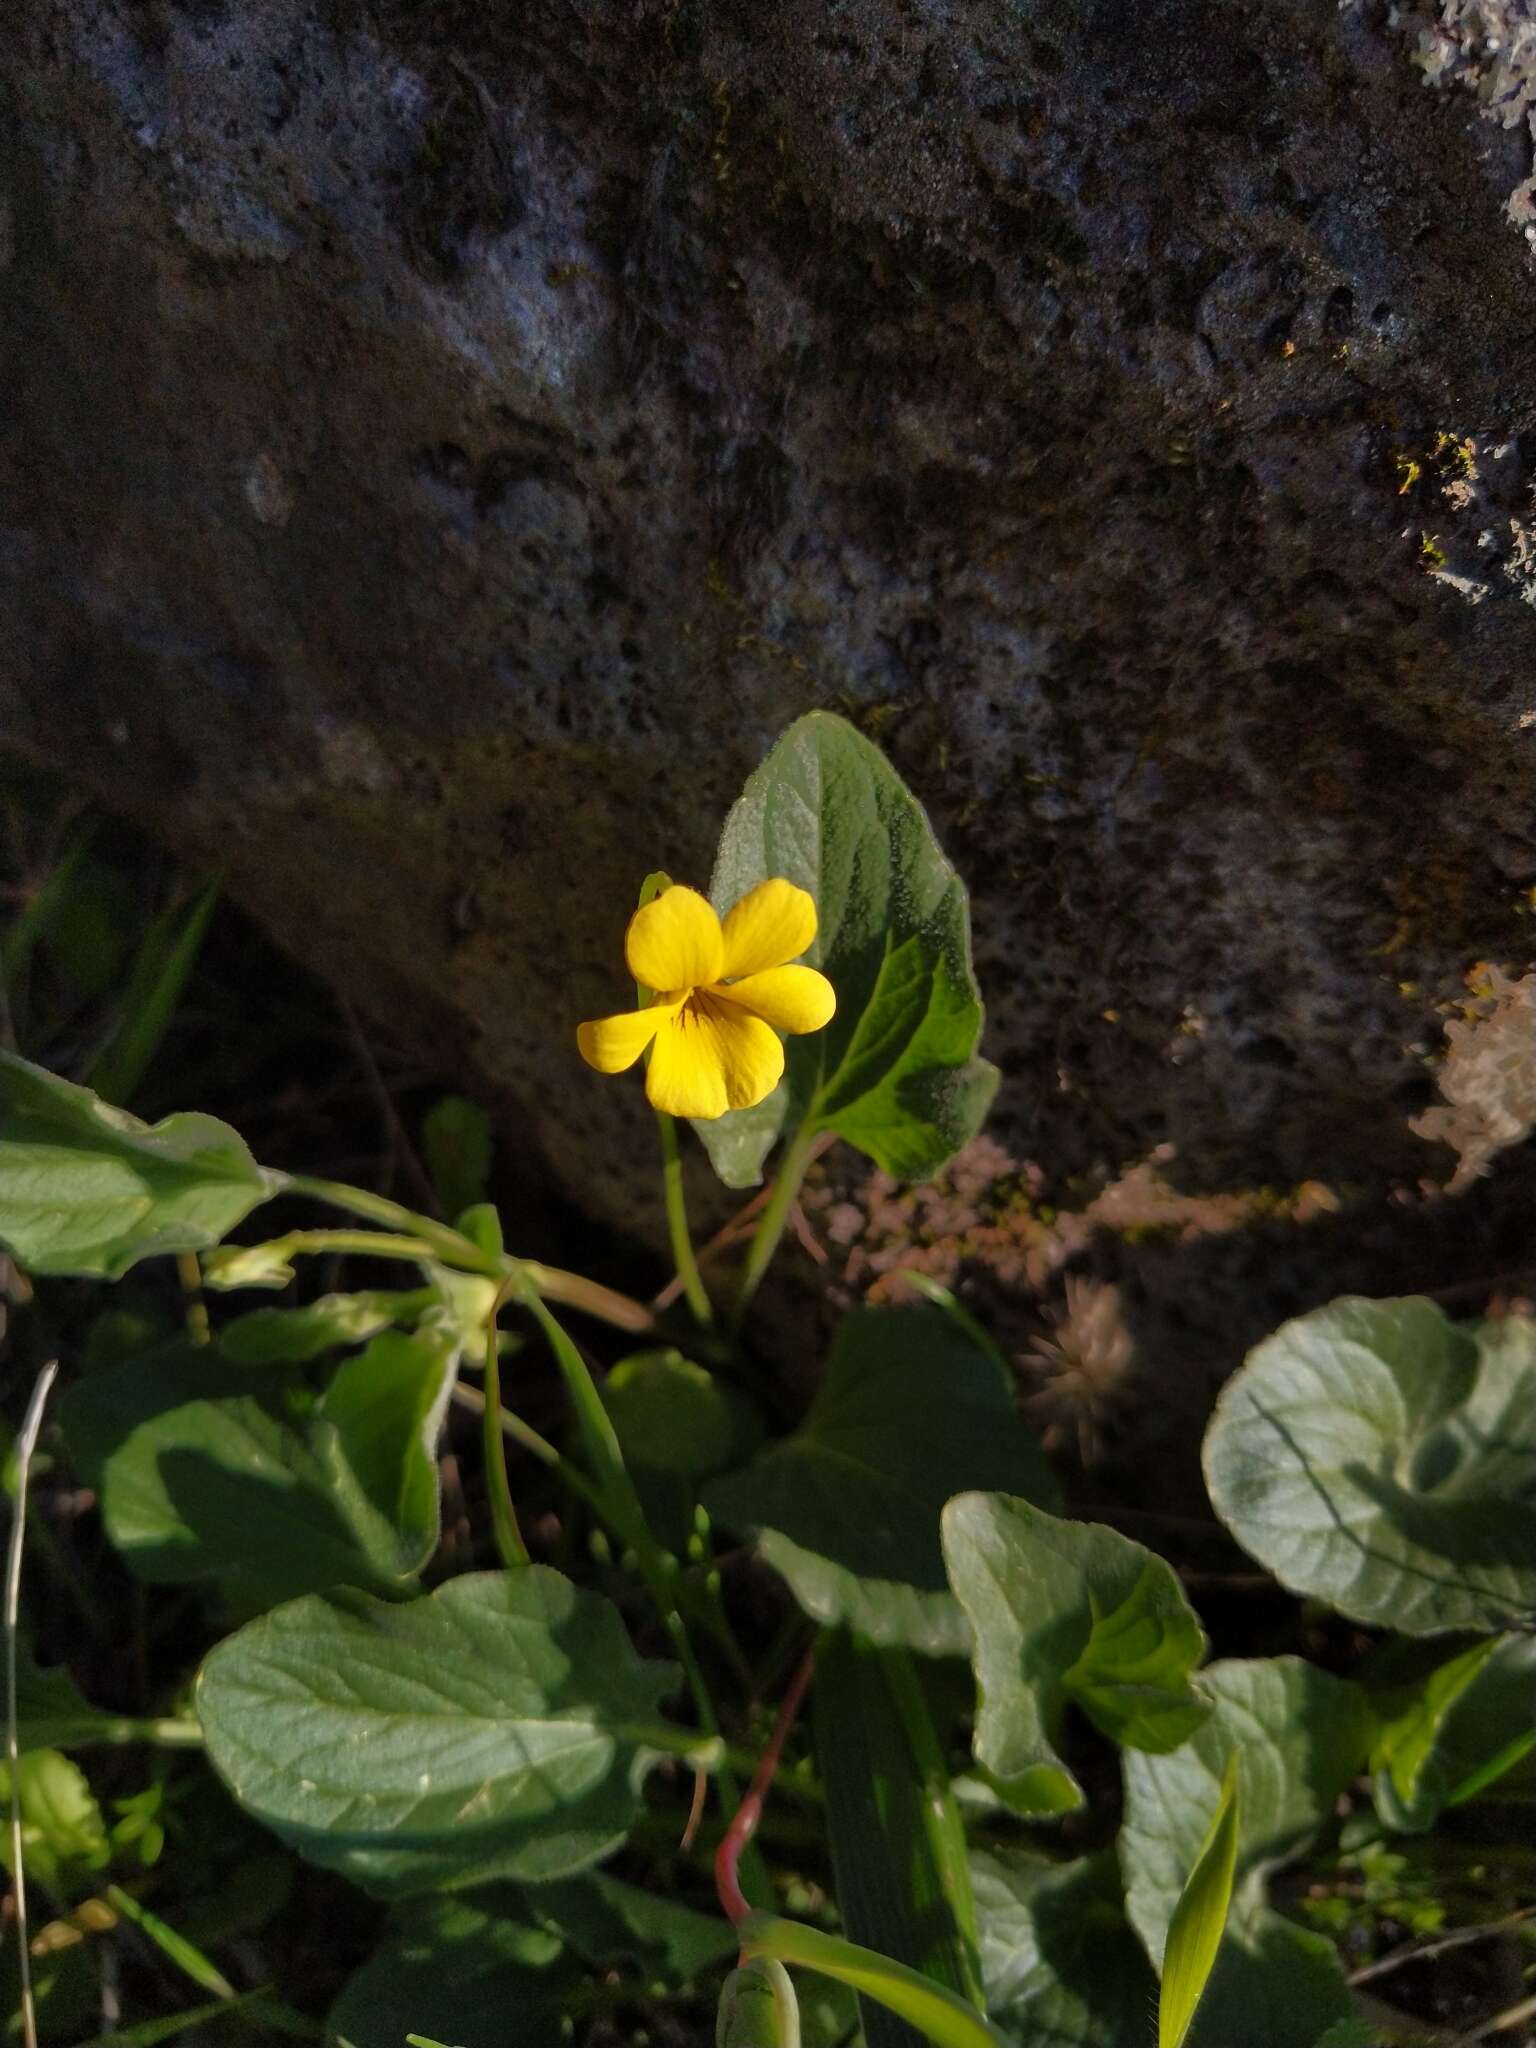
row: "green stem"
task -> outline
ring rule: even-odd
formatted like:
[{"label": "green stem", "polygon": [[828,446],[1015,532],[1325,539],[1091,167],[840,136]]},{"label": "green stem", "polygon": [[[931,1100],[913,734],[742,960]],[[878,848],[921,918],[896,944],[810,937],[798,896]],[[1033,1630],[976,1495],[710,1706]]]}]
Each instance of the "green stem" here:
[{"label": "green stem", "polygon": [[656,1317],[645,1304],[578,1274],[526,1259],[519,1262],[522,1271],[545,1298],[579,1310],[630,1334],[643,1335],[655,1330]]},{"label": "green stem", "polygon": [[295,1175],[286,1191],[304,1195],[422,1240],[433,1256],[448,1265],[499,1279],[517,1267],[541,1293],[632,1333],[641,1334],[654,1328],[655,1317],[645,1305],[573,1272],[532,1261],[517,1261],[483,1249],[461,1233],[388,1199],[346,1184]]},{"label": "green stem", "polygon": [[[638,1568],[661,1616],[685,1676],[704,1734],[718,1737],[720,1730],[713,1700],[689,1638],[676,1595],[677,1560],[663,1551],[651,1533],[610,1417],[580,1351],[531,1285],[524,1292],[524,1304],[539,1324],[561,1368],[598,1486],[608,1501],[622,1510],[622,1520],[608,1514],[621,1538],[633,1549]],[[728,1763],[722,1761],[717,1775],[722,1800],[734,1808],[738,1796],[736,1781]]]},{"label": "green stem", "polygon": [[139,1719],[124,1717],[100,1721],[58,1746],[70,1749],[143,1743],[164,1748],[200,1748],[203,1744],[201,1725],[197,1721],[168,1718]]},{"label": "green stem", "polygon": [[709,1326],[713,1320],[712,1307],[699,1270],[689,1228],[675,1120],[668,1113],[657,1111],[657,1120],[662,1151],[664,1196],[674,1265],[695,1320],[702,1326]]},{"label": "green stem", "polygon": [[700,1731],[665,1722],[654,1722],[645,1724],[615,1725],[611,1731],[618,1738],[691,1763],[697,1768],[706,1771],[716,1769],[726,1754],[726,1746],[720,1737],[701,1736]]},{"label": "green stem", "polygon": [[[344,1230],[295,1230],[251,1250],[271,1250],[283,1258],[290,1254],[352,1253],[416,1262],[431,1253],[432,1248],[425,1238],[379,1231]],[[217,1254],[209,1253],[204,1256],[215,1262],[204,1276],[208,1284],[219,1286]],[[228,1263],[233,1265],[245,1246],[218,1247],[220,1253],[226,1249],[232,1254]]]},{"label": "green stem", "polygon": [[[500,1412],[500,1426],[503,1434],[531,1453],[556,1474],[569,1489],[586,1502],[597,1517],[618,1532],[623,1530],[622,1512],[614,1509],[598,1488],[551,1443],[515,1413],[503,1407]],[[477,1389],[461,1384],[454,1388],[453,1401],[478,1415],[484,1416],[486,1405],[483,1395]]]},{"label": "green stem", "polygon": [[581,1352],[545,1303],[534,1285],[524,1279],[517,1291],[524,1306],[540,1326],[564,1378],[592,1474],[605,1498],[620,1512],[619,1534],[643,1560],[656,1548],[624,1461],[619,1441],[608,1412]]},{"label": "green stem", "polygon": [[511,1275],[501,1285],[492,1304],[487,1321],[484,1373],[483,1451],[494,1536],[503,1565],[511,1570],[527,1565],[531,1558],[521,1535],[507,1470],[500,1390],[498,1334],[498,1318],[501,1307],[517,1284]]},{"label": "green stem", "polygon": [[432,1252],[447,1263],[496,1277],[503,1263],[457,1231],[407,1209],[403,1205],[350,1185],[297,1175],[291,1180],[288,1192],[303,1194],[425,1242]]},{"label": "green stem", "polygon": [[814,1152],[816,1131],[808,1120],[790,1141],[781,1159],[778,1175],[751,1242],[739,1286],[735,1311],[738,1324],[757,1290],[776,1251]]}]

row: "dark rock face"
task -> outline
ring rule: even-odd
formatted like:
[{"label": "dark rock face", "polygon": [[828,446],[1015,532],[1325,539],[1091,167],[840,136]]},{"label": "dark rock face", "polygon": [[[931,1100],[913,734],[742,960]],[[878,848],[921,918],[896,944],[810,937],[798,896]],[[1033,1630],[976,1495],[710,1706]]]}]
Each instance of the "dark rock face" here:
[{"label": "dark rock face", "polygon": [[1320,0],[518,0],[21,0],[10,27],[0,151],[2,737],[72,770],[190,854],[227,860],[233,891],[361,1002],[512,1090],[552,1165],[624,1221],[652,1164],[635,1090],[579,1068],[573,1024],[624,999],[618,935],[644,869],[704,879],[723,808],[777,730],[813,703],[840,707],[889,748],[971,880],[1004,1139],[1061,1172],[1118,1167],[1170,1142],[1189,1187],[1316,1179],[1368,1189],[1433,1162],[1405,1121],[1428,1098],[1422,1057],[1471,960],[1523,958],[1536,847],[1536,627],[1524,529],[1536,440],[1531,256],[1500,208],[1526,169],[1519,139],[1423,81],[1384,6]]}]

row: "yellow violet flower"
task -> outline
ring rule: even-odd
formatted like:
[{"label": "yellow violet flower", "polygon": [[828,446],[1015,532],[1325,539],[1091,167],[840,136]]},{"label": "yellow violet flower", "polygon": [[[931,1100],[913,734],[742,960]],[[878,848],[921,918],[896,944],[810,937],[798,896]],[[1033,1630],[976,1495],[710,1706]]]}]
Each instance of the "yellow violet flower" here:
[{"label": "yellow violet flower", "polygon": [[777,1032],[808,1033],[821,1029],[834,1014],[836,999],[832,984],[814,968],[791,964],[813,941],[817,928],[816,904],[809,893],[777,877],[758,884],[721,919],[696,890],[674,885],[635,913],[626,932],[626,963],[636,982],[657,992],[648,1007],[579,1025],[577,1046],[586,1062],[602,1073],[617,1073],[630,1067],[651,1047],[645,1090],[652,1106],[673,1116],[708,1119],[762,1102],[784,1072],[784,1049]]}]

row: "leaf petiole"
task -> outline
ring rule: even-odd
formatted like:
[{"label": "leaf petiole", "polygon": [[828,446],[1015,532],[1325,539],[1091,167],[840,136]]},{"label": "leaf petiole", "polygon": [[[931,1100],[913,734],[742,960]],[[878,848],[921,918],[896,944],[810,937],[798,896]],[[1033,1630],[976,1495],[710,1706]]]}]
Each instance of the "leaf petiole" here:
[{"label": "leaf petiole", "polygon": [[816,1150],[818,1129],[809,1118],[797,1132],[782,1154],[779,1171],[749,1247],[738,1290],[735,1313],[738,1325],[765,1275],[775,1253]]}]

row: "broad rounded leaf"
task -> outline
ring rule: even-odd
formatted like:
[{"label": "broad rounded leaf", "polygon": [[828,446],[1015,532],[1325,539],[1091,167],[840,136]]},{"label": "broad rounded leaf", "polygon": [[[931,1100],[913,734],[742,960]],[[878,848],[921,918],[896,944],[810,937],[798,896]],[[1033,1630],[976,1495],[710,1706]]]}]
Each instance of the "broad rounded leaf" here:
[{"label": "broad rounded leaf", "polygon": [[1536,1608],[1536,1327],[1521,1319],[1457,1326],[1424,1298],[1381,1301],[1347,1298],[1289,1323],[1256,1347],[1218,1402],[1205,1442],[1204,1463],[1212,1503],[1240,1543],[1287,1586],[1368,1624],[1411,1634],[1508,1627]]},{"label": "broad rounded leaf", "polygon": [[1301,1852],[1328,1819],[1339,1796],[1363,1767],[1372,1735],[1372,1718],[1362,1689],[1293,1657],[1218,1661],[1199,1674],[1195,1684],[1213,1711],[1185,1744],[1170,1753],[1123,1752],[1126,1805],[1119,1841],[1129,1917],[1159,1965],[1169,1922],[1220,1804],[1228,1759],[1237,1751],[1238,1837],[1234,1923],[1261,1901],[1267,1871]]},{"label": "broad rounded leaf", "polygon": [[416,1900],[399,1909],[375,1954],[349,1980],[328,2015],[327,2039],[342,2048],[401,2048],[408,2035],[425,2034],[444,2043],[496,2044],[496,2048],[544,2048],[560,2039],[562,2016],[582,1978],[579,1960],[569,1955],[559,1937],[536,1924],[520,1890],[500,1885],[475,1895]]},{"label": "broad rounded leaf", "polygon": [[926,815],[878,748],[834,714],[815,711],[791,726],[748,782],[724,827],[710,889],[722,914],[764,879],[781,876],[810,892],[818,905],[818,933],[804,960],[825,973],[837,989],[838,1011],[824,1031],[788,1040],[785,1079],[764,1104],[696,1126],[719,1174],[733,1188],[756,1184],[768,1151],[785,1126],[834,1130],[900,1179],[927,1178],[977,1133],[995,1091],[997,1071],[975,1055],[984,1016],[971,967],[968,898],[963,884],[939,848]]},{"label": "broad rounded leaf", "polygon": [[710,1482],[703,1497],[711,1516],[736,1528],[757,1530],[759,1553],[783,1575],[804,1611],[822,1624],[846,1623],[878,1646],[901,1645],[927,1655],[964,1654],[968,1638],[964,1617],[946,1582],[939,1537],[939,1514],[949,1497],[971,1486],[997,1487],[1055,1503],[1055,1486],[1039,1447],[1015,1413],[1012,1391],[1000,1363],[949,1315],[926,1308],[857,1310],[840,1324],[815,1401],[799,1430],[766,1448],[745,1470]]},{"label": "broad rounded leaf", "polygon": [[439,1490],[435,1447],[457,1367],[457,1333],[441,1314],[412,1334],[387,1330],[342,1364],[318,1405],[290,1407],[269,1369],[229,1364],[215,1347],[181,1342],[81,1382],[61,1405],[61,1421],[83,1478],[98,1492],[109,1537],[139,1577],[157,1583],[215,1582],[233,1606],[249,1612],[306,1591],[344,1584],[401,1592],[435,1549],[439,1528]]},{"label": "broad rounded leaf", "polygon": [[1170,1923],[1220,1804],[1228,1761],[1236,1751],[1238,1836],[1230,1923],[1190,2036],[1194,2048],[1221,2048],[1236,2038],[1256,2048],[1311,2048],[1334,2020],[1348,2014],[1348,1994],[1330,1943],[1272,1914],[1264,1902],[1267,1873],[1304,1850],[1330,1818],[1339,1797],[1363,1767],[1372,1735],[1372,1719],[1362,1688],[1291,1657],[1218,1662],[1199,1674],[1194,1683],[1213,1706],[1210,1716],[1184,1745],[1168,1754],[1124,1751],[1125,1811],[1118,1843],[1129,1917],[1155,1963],[1161,1966]]},{"label": "broad rounded leaf", "polygon": [[329,2037],[352,2048],[396,2048],[425,2029],[441,2040],[478,2044],[478,2048],[546,2048],[562,2039],[562,2022],[594,1969],[630,1964],[641,1972],[635,1995],[678,1989],[735,1952],[735,1936],[728,1922],[599,1873],[525,1888],[503,1883],[465,1894],[408,1901],[396,1909],[378,1951],[350,1980],[329,2015]]},{"label": "broad rounded leaf", "polygon": [[1064,1521],[1008,1495],[970,1492],[953,1499],[943,1511],[943,1546],[951,1583],[969,1621],[980,1700],[975,1739],[976,1758],[996,1780],[1027,1792],[1026,1802],[1040,1811],[1064,1811],[1082,1802],[1080,1790],[1053,1746],[1066,1706],[1074,1702],[1107,1736],[1125,1746],[1167,1751],[1185,1740],[1209,1714],[1209,1706],[1191,1686],[1190,1676],[1205,1654],[1206,1639],[1172,1569],[1162,1559],[1106,1526]]},{"label": "broad rounded leaf", "polygon": [[527,1911],[539,1925],[553,1932],[590,1964],[604,1966],[629,1961],[644,1971],[647,1983],[679,1988],[736,1952],[734,1929],[717,1913],[701,1913],[664,1894],[593,1871],[576,1878],[527,1887]]},{"label": "broad rounded leaf", "polygon": [[296,1600],[250,1624],[214,1648],[198,1677],[197,1704],[212,1761],[242,1805],[310,1859],[389,1897],[507,1878],[544,1881],[581,1871],[618,1847],[638,1813],[646,1730],[656,1725],[660,1700],[677,1687],[676,1666],[636,1657],[613,1605],[543,1566],[452,1579],[428,1598],[397,1606],[352,1593]]},{"label": "broad rounded leaf", "polygon": [[237,1133],[209,1116],[179,1113],[151,1127],[82,1088],[8,1053],[0,1052],[0,1242],[31,1272],[116,1278],[144,1256],[214,1247],[249,1211],[281,1190],[287,1177],[257,1165]]},{"label": "broad rounded leaf", "polygon": [[1147,1956],[1125,1917],[1120,1875],[1112,1851],[1067,1864],[1052,1863],[1024,1852],[973,1853],[971,1869],[987,2008],[994,2022],[1022,2048],[1151,2048],[1157,1987]]},{"label": "broad rounded leaf", "polygon": [[603,1385],[602,1394],[628,1465],[694,1480],[739,1462],[754,1449],[763,1432],[755,1414],[743,1397],[673,1348],[636,1353],[616,1363]]},{"label": "broad rounded leaf", "polygon": [[1242,1929],[1224,1939],[1186,2042],[1189,2048],[1351,2048],[1351,2044],[1379,2042],[1376,2032],[1350,2033],[1351,1998],[1333,1943],[1325,1936],[1299,1926],[1267,1908],[1255,1908]]},{"label": "broad rounded leaf", "polygon": [[441,1212],[452,1219],[484,1200],[493,1158],[493,1135],[491,1121],[484,1108],[464,1097],[449,1094],[438,1101],[423,1120],[421,1136],[426,1171]]}]

